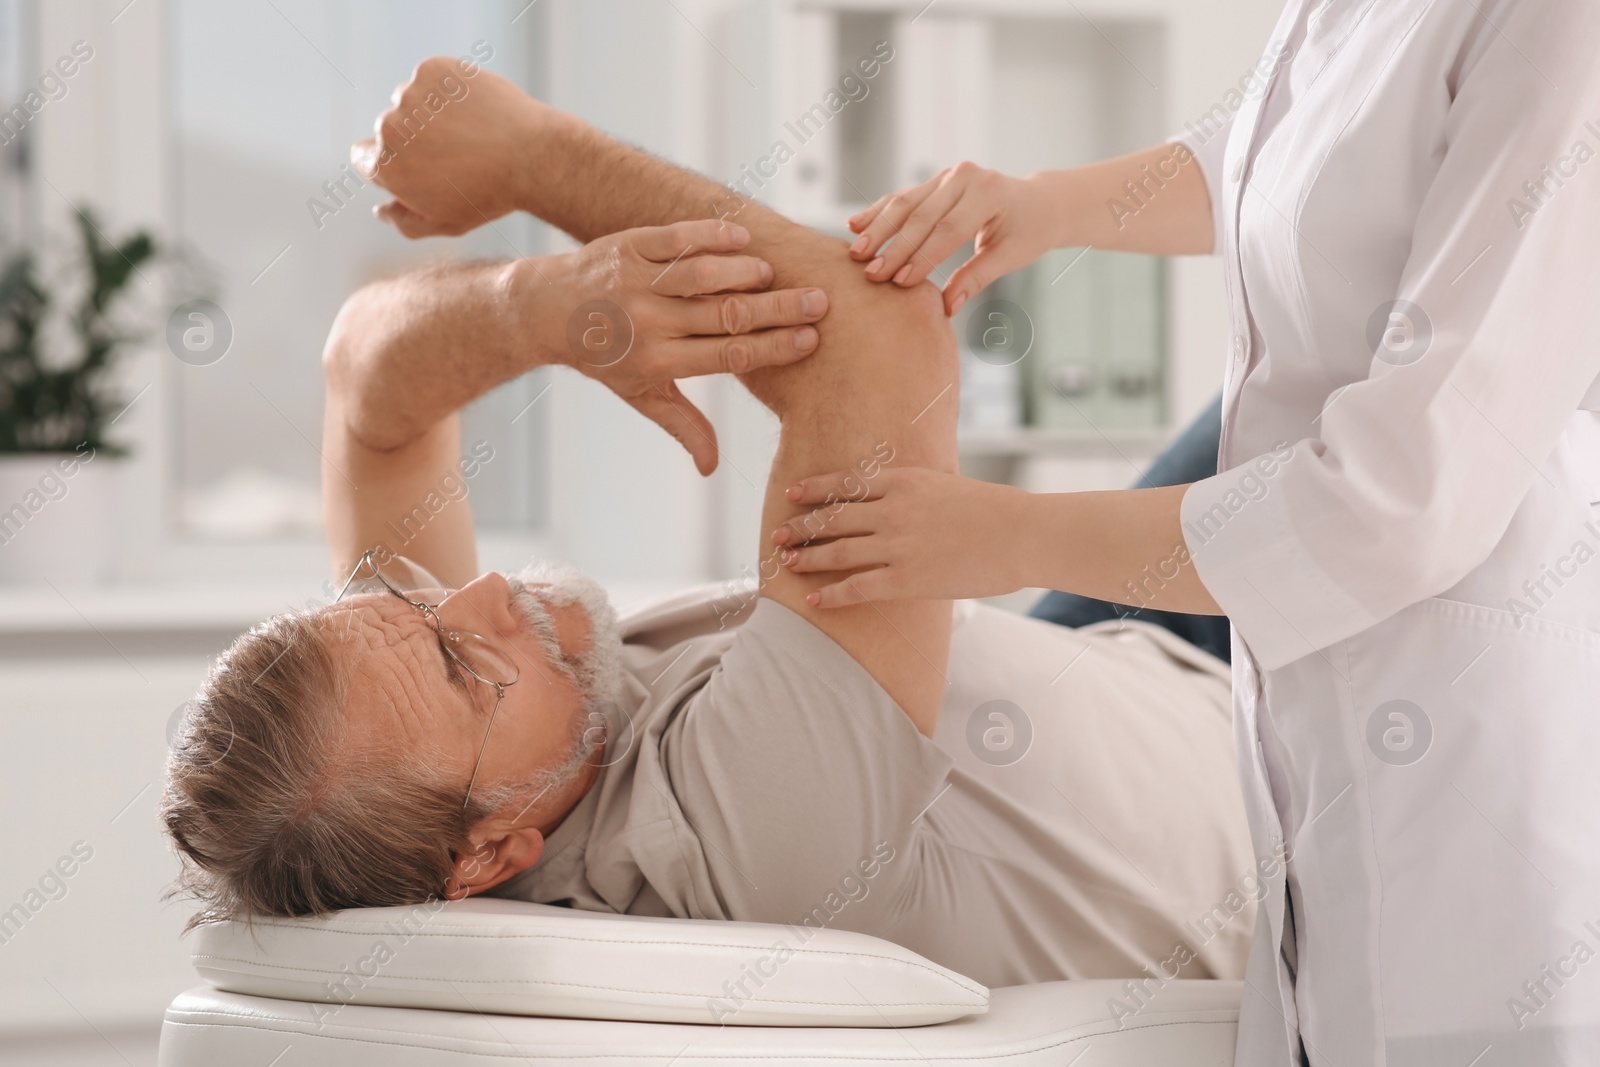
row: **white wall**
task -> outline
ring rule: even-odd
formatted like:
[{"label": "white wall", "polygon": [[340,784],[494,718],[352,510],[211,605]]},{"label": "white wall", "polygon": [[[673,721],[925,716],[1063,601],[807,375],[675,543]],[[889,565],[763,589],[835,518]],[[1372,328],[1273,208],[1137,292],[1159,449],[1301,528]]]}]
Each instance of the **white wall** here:
[{"label": "white wall", "polygon": [[[0,801],[6,814],[0,852],[0,913],[19,903],[78,841],[93,856],[65,880],[66,896],[48,902],[0,946],[0,1034],[40,1030],[87,1031],[86,1019],[107,1030],[155,1019],[174,994],[195,981],[176,937],[189,911],[184,905],[161,906],[159,895],[177,871],[155,819],[165,758],[167,721],[205,675],[205,656],[110,656],[0,664]],[[0,1035],[0,1064],[6,1060]]]}]

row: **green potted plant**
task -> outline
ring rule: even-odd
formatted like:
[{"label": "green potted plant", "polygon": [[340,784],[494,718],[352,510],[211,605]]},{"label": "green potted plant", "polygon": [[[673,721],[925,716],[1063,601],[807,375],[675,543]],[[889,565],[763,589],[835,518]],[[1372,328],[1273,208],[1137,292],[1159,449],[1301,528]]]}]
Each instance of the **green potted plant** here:
[{"label": "green potted plant", "polygon": [[90,211],[76,213],[81,288],[65,311],[65,330],[51,329],[56,301],[31,251],[14,254],[0,266],[0,581],[41,581],[74,584],[106,577],[114,548],[114,465],[128,450],[107,438],[110,425],[128,401],[115,390],[111,375],[122,349],[142,335],[127,328],[119,314],[129,283],[157,252],[153,238],[140,231],[115,244],[106,239]]}]

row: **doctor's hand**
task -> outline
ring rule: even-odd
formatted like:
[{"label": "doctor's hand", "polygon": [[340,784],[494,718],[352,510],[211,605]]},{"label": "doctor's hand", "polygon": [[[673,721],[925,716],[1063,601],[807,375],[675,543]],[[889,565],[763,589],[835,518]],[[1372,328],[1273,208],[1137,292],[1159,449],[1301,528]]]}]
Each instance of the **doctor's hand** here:
[{"label": "doctor's hand", "polygon": [[772,268],[764,259],[739,253],[750,243],[750,232],[735,223],[711,219],[629,230],[594,240],[571,254],[526,261],[521,292],[538,321],[529,325],[556,362],[564,363],[607,386],[631,406],[666,430],[691,454],[701,474],[711,474],[718,459],[715,431],[706,416],[681,393],[675,379],[719,373],[738,373],[795,362],[813,353],[820,340],[815,324],[829,308],[826,293],[818,288],[765,291],[773,278]]},{"label": "doctor's hand", "polygon": [[1014,178],[966,161],[942,171],[923,183],[885,196],[847,221],[850,229],[861,235],[849,250],[853,259],[867,263],[866,278],[911,287],[927,278],[933,269],[969,241],[975,239],[975,254],[951,275],[944,288],[945,314],[953,316],[969,298],[1003,275],[1029,265],[1054,246],[1049,234],[1050,199],[1036,178]]},{"label": "doctor's hand", "polygon": [[811,593],[807,602],[827,609],[871,601],[908,598],[953,599],[999,595],[1023,588],[1021,561],[1009,542],[1026,526],[1028,494],[1022,490],[922,468],[881,469],[870,481],[850,471],[807,478],[787,491],[787,500],[800,505],[822,505],[785,523],[773,532],[772,543],[786,548],[780,559],[784,566],[797,573],[841,572],[869,568]]}]

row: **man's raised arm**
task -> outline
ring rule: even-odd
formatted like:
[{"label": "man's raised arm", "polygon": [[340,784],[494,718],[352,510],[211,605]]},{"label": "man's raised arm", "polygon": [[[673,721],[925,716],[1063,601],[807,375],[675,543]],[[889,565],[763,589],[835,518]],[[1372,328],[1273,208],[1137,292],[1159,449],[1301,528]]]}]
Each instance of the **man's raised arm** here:
[{"label": "man's raised arm", "polygon": [[377,213],[409,236],[460,233],[513,210],[526,210],[584,241],[623,228],[726,218],[749,229],[748,252],[771,264],[776,286],[821,288],[830,302],[816,353],[797,364],[750,371],[740,380],[782,420],[781,440],[768,481],[759,538],[761,593],[809,619],[869,671],[927,736],[932,734],[945,685],[950,629],[949,601],[902,601],[823,613],[806,603],[806,595],[826,581],[823,576],[793,574],[785,566],[766,533],[800,512],[784,495],[788,487],[808,474],[851,467],[869,478],[886,463],[955,471],[956,349],[938,292],[930,284],[907,290],[873,286],[847,257],[844,243],[815,233],[708,180],[621,144],[576,119],[530,98],[513,84],[489,72],[477,71],[469,93],[413,140],[405,141],[401,122],[453,67],[452,59],[422,63],[377,124],[378,137],[353,149],[356,165],[397,198]]},{"label": "man's raised arm", "polygon": [[[503,382],[546,364],[568,364],[601,381],[679,440],[706,474],[716,465],[715,433],[703,415],[680,395],[674,378],[792,362],[814,351],[818,337],[811,323],[827,310],[820,290],[761,292],[773,278],[769,264],[740,252],[750,237],[740,226],[709,220],[619,233],[568,254],[506,262],[446,264],[366,286],[346,301],[331,330],[324,353],[327,400],[323,449],[333,467],[324,479],[324,501],[335,573],[352,564],[362,551],[385,540],[379,533],[412,513],[456,459],[456,411]],[[448,517],[417,538],[406,552],[444,577],[468,580],[476,575],[469,510],[460,500]],[[628,308],[628,360],[591,352],[568,336],[574,310],[596,302]],[[359,480],[346,467],[360,468]]]}]

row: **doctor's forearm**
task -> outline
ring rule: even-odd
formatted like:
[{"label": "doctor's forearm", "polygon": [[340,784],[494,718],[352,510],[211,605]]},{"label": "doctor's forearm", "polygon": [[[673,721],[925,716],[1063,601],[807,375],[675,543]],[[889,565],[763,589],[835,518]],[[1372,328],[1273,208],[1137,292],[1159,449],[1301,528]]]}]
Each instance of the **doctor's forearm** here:
[{"label": "doctor's forearm", "polygon": [[1024,586],[1057,589],[1131,606],[1195,614],[1223,614],[1222,610],[1201,581],[1190,558],[1182,532],[1179,510],[1187,486],[1059,494],[1030,494],[1017,501],[1026,512],[1015,526]]},{"label": "doctor's forearm", "polygon": [[1055,247],[1085,247],[1160,255],[1207,254],[1214,244],[1210,194],[1198,162],[1185,146],[1167,143],[1108,160],[1074,168],[1038,172],[1027,179],[1046,188],[1046,201],[1055,208],[1049,223]]}]

